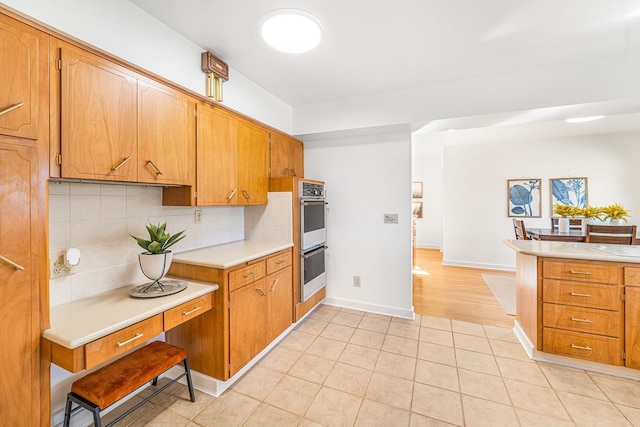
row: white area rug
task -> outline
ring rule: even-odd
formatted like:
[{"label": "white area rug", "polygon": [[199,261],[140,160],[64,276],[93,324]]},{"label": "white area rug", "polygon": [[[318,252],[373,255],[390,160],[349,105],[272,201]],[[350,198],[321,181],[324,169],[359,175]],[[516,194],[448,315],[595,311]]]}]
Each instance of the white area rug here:
[{"label": "white area rug", "polygon": [[498,301],[506,313],[510,315],[516,315],[516,280],[514,276],[507,276],[486,274],[482,274],[483,279]]}]

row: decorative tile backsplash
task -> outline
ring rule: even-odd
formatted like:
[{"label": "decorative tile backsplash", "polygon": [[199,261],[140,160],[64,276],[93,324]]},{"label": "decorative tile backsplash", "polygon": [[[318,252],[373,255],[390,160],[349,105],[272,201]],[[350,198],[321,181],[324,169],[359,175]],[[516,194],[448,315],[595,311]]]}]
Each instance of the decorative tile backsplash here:
[{"label": "decorative tile backsplash", "polygon": [[250,240],[273,240],[292,241],[292,192],[268,192],[268,205],[252,206],[245,207],[245,239]]},{"label": "decorative tile backsplash", "polygon": [[[146,235],[145,225],[149,222],[157,223],[167,221],[167,231],[172,234],[185,229],[187,237],[171,248],[176,252],[245,239],[245,213],[243,207],[162,207],[162,189],[158,187],[131,185],[49,182],[50,209],[49,238],[50,261],[56,259],[68,248],[78,248],[81,252],[81,260],[76,274],[50,280],[50,298],[52,306],[110,290],[129,284],[143,283],[148,280],[140,271],[137,256],[142,250],[128,234],[142,236]],[[202,210],[201,223],[195,223],[195,210]]]}]

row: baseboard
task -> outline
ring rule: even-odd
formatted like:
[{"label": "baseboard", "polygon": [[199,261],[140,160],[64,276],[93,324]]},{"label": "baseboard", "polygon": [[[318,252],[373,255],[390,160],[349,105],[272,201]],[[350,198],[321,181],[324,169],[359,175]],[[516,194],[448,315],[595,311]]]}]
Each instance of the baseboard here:
[{"label": "baseboard", "polygon": [[415,313],[412,305],[410,309],[366,303],[351,300],[328,297],[326,297],[323,304],[369,312],[407,319],[415,319]]},{"label": "baseboard", "polygon": [[473,263],[443,259],[442,264],[443,265],[453,266],[475,268],[491,270],[499,270],[504,271],[515,272],[516,270],[515,265],[488,264],[484,263]]}]

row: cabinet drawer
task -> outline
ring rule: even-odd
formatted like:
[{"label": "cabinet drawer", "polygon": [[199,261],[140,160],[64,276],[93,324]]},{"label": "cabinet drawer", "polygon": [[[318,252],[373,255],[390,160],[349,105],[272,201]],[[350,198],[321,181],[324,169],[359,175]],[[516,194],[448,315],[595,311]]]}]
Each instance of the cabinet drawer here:
[{"label": "cabinet drawer", "polygon": [[640,268],[626,267],[624,269],[624,282],[626,286],[640,286]]},{"label": "cabinet drawer", "polygon": [[118,331],[99,339],[86,344],[85,348],[86,370],[130,350],[163,332],[163,314],[159,314],[155,316]]},{"label": "cabinet drawer", "polygon": [[289,249],[288,251],[280,253],[274,256],[267,259],[267,274],[270,274],[281,269],[291,265],[291,252]]},{"label": "cabinet drawer", "polygon": [[622,334],[621,312],[584,308],[545,303],[543,306],[543,325],[546,327],[610,336],[616,338],[620,338]]},{"label": "cabinet drawer", "polygon": [[620,310],[622,302],[622,286],[601,285],[564,281],[549,279],[543,279],[543,302],[549,302],[591,308],[603,309],[616,311]]},{"label": "cabinet drawer", "polygon": [[213,305],[212,300],[212,294],[208,294],[198,298],[187,302],[170,310],[164,311],[164,329],[168,330],[173,328],[211,309]]},{"label": "cabinet drawer", "polygon": [[232,291],[252,282],[265,276],[265,261],[261,261],[231,272],[229,274],[229,291]]},{"label": "cabinet drawer", "polygon": [[543,264],[543,278],[565,279],[575,281],[614,284],[619,284],[619,267],[610,265],[572,262],[550,261],[545,260]]},{"label": "cabinet drawer", "polygon": [[548,328],[543,328],[543,351],[549,353],[578,358],[603,363],[614,365],[622,365],[622,343],[620,339],[599,336],[575,332],[562,331]]}]

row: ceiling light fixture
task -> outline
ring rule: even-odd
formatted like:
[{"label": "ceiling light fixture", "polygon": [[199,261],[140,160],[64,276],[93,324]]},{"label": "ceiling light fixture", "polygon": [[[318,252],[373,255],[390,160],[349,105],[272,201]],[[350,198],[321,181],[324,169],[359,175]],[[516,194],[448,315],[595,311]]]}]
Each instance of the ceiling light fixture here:
[{"label": "ceiling light fixture", "polygon": [[579,123],[592,121],[600,119],[606,116],[602,115],[597,115],[599,116],[594,116],[582,117],[566,119],[565,122],[570,123]]},{"label": "ceiling light fixture", "polygon": [[323,27],[320,21],[313,15],[304,11],[295,9],[280,9],[271,12],[264,16],[261,21],[261,34],[264,40],[271,46],[278,50],[288,53],[304,53],[314,48],[319,44],[323,31]]}]

